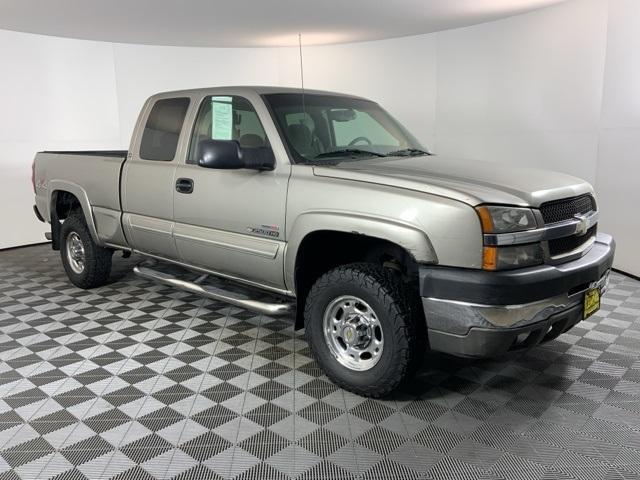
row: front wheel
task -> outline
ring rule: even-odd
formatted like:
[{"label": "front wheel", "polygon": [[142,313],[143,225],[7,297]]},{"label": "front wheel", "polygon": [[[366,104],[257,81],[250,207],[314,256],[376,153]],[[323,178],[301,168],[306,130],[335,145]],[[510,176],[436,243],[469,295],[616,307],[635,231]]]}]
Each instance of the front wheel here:
[{"label": "front wheel", "polygon": [[306,300],[305,313],[306,338],[317,361],[326,374],[333,382],[346,389],[363,396],[380,397],[388,394],[410,377],[419,358],[417,322],[411,311],[410,294],[391,272],[372,264],[351,264],[336,268],[321,276],[312,287]]},{"label": "front wheel", "polygon": [[68,277],[73,284],[84,289],[94,288],[106,284],[110,275],[112,263],[112,250],[101,247],[94,242],[85,221],[80,212],[74,212],[63,222],[60,232],[60,250],[63,264]]}]

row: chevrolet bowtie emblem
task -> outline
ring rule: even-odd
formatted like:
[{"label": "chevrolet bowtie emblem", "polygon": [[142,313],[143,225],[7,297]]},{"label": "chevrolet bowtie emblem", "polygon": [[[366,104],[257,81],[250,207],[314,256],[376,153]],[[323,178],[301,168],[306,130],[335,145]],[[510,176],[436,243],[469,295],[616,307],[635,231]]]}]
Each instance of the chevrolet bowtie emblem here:
[{"label": "chevrolet bowtie emblem", "polygon": [[587,233],[589,221],[588,221],[587,215],[577,214],[573,217],[578,220],[578,224],[576,226],[576,234],[577,236],[581,236]]}]

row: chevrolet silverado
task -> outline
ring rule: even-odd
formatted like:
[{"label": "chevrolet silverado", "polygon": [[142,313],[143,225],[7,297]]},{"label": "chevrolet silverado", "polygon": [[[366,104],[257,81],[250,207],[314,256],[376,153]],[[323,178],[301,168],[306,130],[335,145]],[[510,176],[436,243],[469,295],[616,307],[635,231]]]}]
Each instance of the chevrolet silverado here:
[{"label": "chevrolet silverado", "polygon": [[555,338],[598,310],[612,264],[615,245],[611,236],[597,232],[598,209],[593,189],[587,182],[565,174],[479,161],[467,161],[430,154],[401,124],[373,101],[341,94],[271,87],[225,87],[163,93],[149,97],[139,116],[128,151],[39,152],[32,167],[36,216],[51,224],[50,238],[72,283],[81,288],[99,287],[109,280],[113,252],[136,253],[147,259],[133,269],[139,276],[269,316],[291,315],[297,328],[303,328],[313,354],[330,379],[353,392],[374,397],[386,395],[412,376],[427,349],[468,357],[486,357],[529,348]]}]

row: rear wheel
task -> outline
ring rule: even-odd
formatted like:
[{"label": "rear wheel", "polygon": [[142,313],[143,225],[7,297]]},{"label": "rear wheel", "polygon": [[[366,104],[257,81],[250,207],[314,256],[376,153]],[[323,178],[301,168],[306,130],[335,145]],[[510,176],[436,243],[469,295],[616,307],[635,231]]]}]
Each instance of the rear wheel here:
[{"label": "rear wheel", "polygon": [[61,246],[60,250],[63,264],[66,272],[71,282],[80,288],[87,289],[104,285],[108,280],[111,271],[112,259],[112,250],[98,246],[93,240],[81,212],[75,211],[63,222],[60,233]]},{"label": "rear wheel", "polygon": [[317,361],[326,374],[333,382],[350,391],[365,396],[380,397],[388,394],[411,376],[420,357],[418,346],[418,331],[416,319],[412,314],[409,294],[395,275],[387,270],[372,264],[349,264],[332,270],[320,277],[312,287],[307,298],[305,310],[306,337]]}]

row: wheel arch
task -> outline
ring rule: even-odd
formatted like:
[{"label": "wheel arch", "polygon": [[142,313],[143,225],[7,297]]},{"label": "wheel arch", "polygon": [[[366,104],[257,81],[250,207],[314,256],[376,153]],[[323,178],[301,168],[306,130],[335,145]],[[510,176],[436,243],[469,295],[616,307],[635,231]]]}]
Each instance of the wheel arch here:
[{"label": "wheel arch", "polygon": [[[340,264],[360,261],[383,262],[386,257],[394,260],[402,266],[417,270],[418,263],[437,263],[437,257],[429,239],[423,231],[399,221],[329,212],[302,214],[296,222],[290,233],[285,254],[285,279],[288,289],[296,293],[298,304],[296,322],[296,328],[302,328],[303,322],[302,313],[306,296],[312,283],[321,274]],[[330,250],[328,254],[322,250]]]},{"label": "wheel arch", "polygon": [[96,244],[100,244],[90,202],[86,191],[80,186],[74,183],[65,181],[53,180],[49,182],[50,194],[49,214],[52,227],[52,241],[54,249],[59,249],[59,240],[60,220],[64,220],[74,209],[80,208],[92,239]]}]

